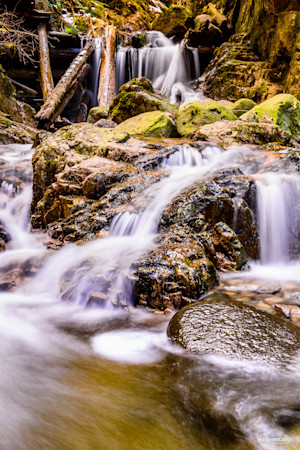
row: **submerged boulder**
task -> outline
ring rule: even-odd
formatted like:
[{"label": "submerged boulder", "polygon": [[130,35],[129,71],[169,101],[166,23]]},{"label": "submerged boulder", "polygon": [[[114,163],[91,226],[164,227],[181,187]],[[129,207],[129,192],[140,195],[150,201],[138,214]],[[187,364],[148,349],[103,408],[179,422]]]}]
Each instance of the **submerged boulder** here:
[{"label": "submerged boulder", "polygon": [[164,111],[176,114],[178,109],[175,105],[171,104],[168,98],[164,96],[157,91],[154,92],[151,82],[144,77],[142,78],[136,78],[125,84],[120,89],[120,93],[115,98],[109,109],[109,118],[118,124],[132,117],[146,112],[155,111]]},{"label": "submerged boulder", "polygon": [[181,39],[189,28],[194,26],[194,22],[193,20],[191,11],[186,8],[186,7],[178,5],[174,5],[167,9],[154,20],[151,25],[151,29],[154,30],[160,31],[168,37],[175,36]]},{"label": "submerged boulder", "polygon": [[194,304],[182,308],[170,321],[167,333],[173,342],[193,352],[200,354],[214,354],[249,360],[260,360],[272,363],[285,363],[291,361],[292,357],[300,350],[300,329],[289,321],[269,314],[254,307],[228,298],[222,295],[213,294]]},{"label": "submerged boulder", "polygon": [[124,121],[116,127],[116,131],[125,131],[131,135],[140,135],[150,137],[176,137],[176,128],[171,118],[170,114],[158,111],[153,111],[140,114]]},{"label": "submerged boulder", "polygon": [[200,126],[211,123],[221,120],[236,120],[237,118],[235,114],[229,109],[221,103],[214,101],[210,99],[205,99],[207,100],[189,103],[181,107],[179,110],[177,118],[177,128],[179,133],[183,136],[195,132]]},{"label": "submerged boulder", "polygon": [[288,94],[279,94],[255,106],[248,112],[242,115],[240,119],[252,122],[270,122],[275,124],[295,137],[300,134],[300,101],[292,95]]}]

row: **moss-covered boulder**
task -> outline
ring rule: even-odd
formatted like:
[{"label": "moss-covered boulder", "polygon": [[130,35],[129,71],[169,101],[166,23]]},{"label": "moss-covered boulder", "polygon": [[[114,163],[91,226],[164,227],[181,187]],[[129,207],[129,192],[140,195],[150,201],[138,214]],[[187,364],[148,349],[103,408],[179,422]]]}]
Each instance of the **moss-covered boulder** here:
[{"label": "moss-covered boulder", "polygon": [[237,144],[245,144],[262,145],[270,143],[277,143],[281,145],[293,147],[295,146],[295,142],[290,134],[277,125],[270,123],[260,123],[248,122],[240,120],[226,121],[224,120],[201,126],[194,132],[188,136],[196,140],[214,141],[221,145],[227,146]]},{"label": "moss-covered boulder", "polygon": [[210,99],[190,103],[183,106],[179,109],[177,119],[177,127],[178,131],[182,136],[193,133],[201,126],[206,124],[215,122],[221,120],[236,120],[237,118],[234,113],[223,105],[217,102]]},{"label": "moss-covered boulder", "polygon": [[8,118],[6,114],[2,114],[0,110],[0,144],[11,144],[15,143],[24,144],[33,144],[35,140],[38,130],[22,123],[16,122]]},{"label": "moss-covered boulder", "polygon": [[153,111],[144,113],[126,120],[117,126],[115,130],[121,132],[126,130],[126,134],[127,133],[133,136],[138,135],[150,137],[176,137],[177,133],[176,128],[170,114],[158,111]]},{"label": "moss-covered boulder", "polygon": [[173,5],[161,14],[153,21],[150,29],[160,31],[167,36],[172,36],[183,37],[186,32],[189,28],[194,26],[194,22],[193,20],[191,11],[186,8],[186,7],[178,5]]},{"label": "moss-covered boulder", "polygon": [[289,94],[279,94],[254,107],[248,112],[242,115],[241,119],[250,121],[251,122],[266,122],[270,121],[296,137],[300,134],[300,101],[295,97]]},{"label": "moss-covered boulder", "polygon": [[167,332],[172,341],[190,351],[200,354],[214,354],[241,359],[266,361],[270,363],[289,363],[300,349],[300,330],[297,326],[282,318],[271,315],[254,307],[225,297],[220,294],[215,294],[207,297],[201,301],[183,308],[171,319]]},{"label": "moss-covered boulder", "polygon": [[93,107],[95,108],[91,108],[89,112],[87,122],[90,123],[94,124],[95,123],[101,119],[106,119],[108,116],[108,112],[109,108],[107,107]]},{"label": "moss-covered boulder", "polygon": [[32,127],[36,126],[36,122],[34,118],[35,112],[33,108],[27,104],[19,101],[16,98],[16,90],[15,88],[9,79],[5,71],[0,67],[0,111],[7,115],[8,118],[13,121],[23,123],[27,126]]},{"label": "moss-covered boulder", "polygon": [[256,106],[256,104],[253,100],[245,98],[242,98],[233,103],[231,109],[236,116],[239,117]]},{"label": "moss-covered boulder", "polygon": [[155,111],[166,111],[175,114],[179,108],[172,104],[171,104],[168,98],[164,96],[157,91],[154,91],[150,81],[144,78],[134,79],[120,87],[120,93],[115,98],[109,109],[109,118],[117,123],[120,123],[132,117],[146,112]]}]

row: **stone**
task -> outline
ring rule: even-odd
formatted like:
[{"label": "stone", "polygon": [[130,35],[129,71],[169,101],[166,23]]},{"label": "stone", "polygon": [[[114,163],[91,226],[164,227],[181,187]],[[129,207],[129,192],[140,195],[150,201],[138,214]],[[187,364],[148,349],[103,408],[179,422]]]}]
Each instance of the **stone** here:
[{"label": "stone", "polygon": [[87,122],[93,124],[97,122],[101,119],[106,119],[108,116],[108,112],[109,108],[107,107],[98,107],[100,106],[92,108],[91,108],[89,112]]},{"label": "stone", "polygon": [[117,126],[116,130],[121,132],[126,130],[127,133],[131,135],[138,135],[150,137],[165,137],[169,138],[172,137],[176,137],[176,128],[171,118],[170,114],[158,111],[151,111],[153,112],[148,112],[138,115],[126,120]]},{"label": "stone", "polygon": [[187,306],[181,309],[171,320],[168,327],[167,334],[173,342],[192,352],[200,354],[215,354],[240,359],[264,361],[270,363],[289,363],[299,350],[300,346],[300,329],[289,321],[260,310],[252,306],[234,300],[230,300],[222,294],[213,294],[204,298],[199,302]]},{"label": "stone", "polygon": [[181,107],[178,112],[177,119],[177,127],[178,131],[182,136],[190,134],[190,135],[194,132],[201,126],[206,124],[215,122],[221,120],[236,120],[237,118],[234,113],[223,105],[217,102],[210,99],[206,99],[206,100],[189,103]]},{"label": "stone", "polygon": [[117,127],[118,124],[109,119],[99,119],[95,124],[97,127],[102,128],[113,128]]},{"label": "stone", "polygon": [[186,7],[177,5],[173,5],[167,9],[154,20],[151,25],[151,30],[155,30],[160,31],[168,37],[175,36],[181,39],[189,28],[194,26],[194,22],[192,17],[192,13]]},{"label": "stone", "polygon": [[270,143],[277,143],[284,146],[294,147],[296,143],[293,140],[291,134],[285,131],[280,127],[272,123],[262,123],[246,122],[241,120],[229,121],[224,120],[204,125],[199,128],[193,133],[189,134],[188,137],[198,140],[214,141],[220,145],[227,146],[237,144],[245,144],[262,145]]},{"label": "stone", "polygon": [[241,116],[241,120],[246,120],[250,122],[262,122],[262,123],[270,121],[289,133],[295,137],[299,136],[300,132],[300,101],[295,97],[289,94],[279,94],[255,106],[249,111]]},{"label": "stone", "polygon": [[17,122],[8,118],[6,114],[5,114],[0,111],[0,144],[12,144],[16,143],[21,144],[33,144],[35,140],[38,130],[27,125],[22,123]]},{"label": "stone", "polygon": [[136,78],[125,84],[120,88],[120,93],[115,98],[109,108],[109,118],[118,124],[132,117],[146,112],[155,111],[164,111],[175,114],[179,108],[170,103],[169,99],[161,94],[157,91],[154,92],[150,81],[145,78],[136,79]]},{"label": "stone", "polygon": [[242,115],[256,106],[256,104],[253,100],[245,98],[242,98],[233,103],[233,104],[231,108],[232,112],[238,117],[242,116]]}]

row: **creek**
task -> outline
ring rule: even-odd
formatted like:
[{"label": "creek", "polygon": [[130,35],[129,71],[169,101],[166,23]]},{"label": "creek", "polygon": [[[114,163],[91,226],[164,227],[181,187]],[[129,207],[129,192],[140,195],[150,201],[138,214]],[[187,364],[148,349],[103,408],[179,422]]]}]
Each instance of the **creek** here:
[{"label": "creek", "polygon": [[[70,244],[59,250],[47,249],[42,234],[29,232],[29,209],[31,198],[31,146],[1,146],[1,230],[8,238],[6,249],[0,254],[0,270],[2,277],[0,300],[1,371],[0,376],[0,448],[7,449],[137,449],[259,449],[298,448],[300,435],[299,424],[299,360],[294,360],[287,368],[260,362],[242,361],[214,355],[192,355],[171,344],[165,333],[170,316],[150,313],[141,309],[113,307],[121,291],[128,305],[131,294],[130,276],[133,263],[155,245],[158,222],[165,206],[183,190],[197,180],[205,179],[215,168],[237,165],[256,180],[258,196],[257,204],[261,237],[261,261],[251,264],[250,270],[222,275],[220,289],[233,296],[251,296],[257,300],[261,294],[256,293],[258,287],[279,284],[283,293],[291,295],[300,291],[298,255],[286,230],[296,230],[300,200],[300,179],[295,171],[277,166],[268,174],[257,169],[255,162],[261,155],[247,147],[234,147],[224,152],[218,147],[208,147],[201,153],[187,146],[178,146],[178,151],[163,163],[170,175],[146,190],[147,208],[139,215],[124,213],[113,221],[109,236],[80,246]],[[90,294],[96,287],[106,288],[107,299],[102,308],[85,307]],[[66,287],[70,287],[67,300],[63,297]],[[245,162],[249,153],[252,164]],[[274,247],[279,240],[283,245]]]}]

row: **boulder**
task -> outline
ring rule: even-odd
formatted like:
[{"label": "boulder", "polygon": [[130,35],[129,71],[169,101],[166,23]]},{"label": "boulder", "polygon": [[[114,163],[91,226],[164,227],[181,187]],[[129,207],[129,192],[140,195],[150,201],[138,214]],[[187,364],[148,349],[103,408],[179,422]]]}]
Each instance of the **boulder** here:
[{"label": "boulder", "polygon": [[90,123],[94,124],[95,123],[101,119],[106,119],[108,116],[108,112],[109,108],[104,106],[105,107],[98,107],[100,106],[92,108],[91,108],[88,115],[87,122]]},{"label": "boulder", "polygon": [[173,122],[170,114],[158,111],[151,111],[153,112],[148,112],[138,115],[126,120],[117,126],[116,131],[122,132],[126,130],[127,133],[133,136],[138,135],[150,137],[176,137],[176,128]]},{"label": "boulder", "polygon": [[272,123],[259,123],[247,122],[240,120],[236,120],[234,121],[219,121],[199,127],[196,132],[190,133],[188,136],[196,140],[200,140],[213,141],[225,146],[237,144],[246,144],[261,145],[274,142],[284,146],[294,147],[295,143],[292,138],[291,134],[285,131],[280,127]]},{"label": "boulder", "polygon": [[102,128],[109,128],[111,129],[117,127],[118,124],[109,119],[99,119],[95,124],[97,127]]},{"label": "boulder", "polygon": [[4,71],[0,65],[0,111],[6,115],[6,117],[15,122],[23,123],[27,126],[31,127],[35,127],[36,123],[35,118],[35,112],[33,108],[27,104],[19,101],[16,98],[16,90],[15,88],[9,79],[5,71]]},{"label": "boulder", "polygon": [[192,12],[183,6],[173,5],[161,14],[153,21],[150,29],[160,31],[168,37],[175,36],[181,39],[189,28],[194,26],[194,22],[192,16]]},{"label": "boulder", "polygon": [[212,18],[207,14],[202,14],[197,16],[195,20],[195,29],[188,32],[188,37],[193,44],[193,45],[198,46],[211,47],[218,46],[224,41],[223,34],[219,27],[214,24]]},{"label": "boulder", "polygon": [[270,121],[289,133],[295,137],[299,136],[300,132],[300,101],[295,97],[289,94],[279,94],[254,107],[249,111],[241,116],[241,120],[246,120],[250,122],[268,122]]},{"label": "boulder", "polygon": [[35,140],[38,130],[29,126],[29,125],[19,123],[21,122],[16,122],[8,118],[7,114],[3,114],[0,110],[0,144],[11,144],[15,143],[24,144],[33,144]]},{"label": "boulder", "polygon": [[231,109],[234,114],[238,117],[239,117],[256,106],[256,104],[253,100],[245,98],[242,98],[233,103]]},{"label": "boulder", "polygon": [[178,112],[177,119],[177,126],[178,132],[182,135],[186,135],[191,134],[197,130],[200,126],[222,120],[236,120],[237,118],[234,113],[223,105],[217,102],[210,99],[205,99],[207,100],[189,103],[181,107]]},{"label": "boulder", "polygon": [[170,103],[169,99],[164,96],[157,91],[154,91],[150,81],[145,78],[141,78],[139,79],[134,79],[120,87],[120,93],[115,98],[109,109],[109,118],[118,124],[132,117],[146,112],[155,111],[166,111],[175,114],[179,108]]},{"label": "boulder", "polygon": [[282,318],[274,316],[249,305],[229,299],[221,294],[213,294],[192,305],[182,308],[171,320],[168,327],[167,333],[171,340],[189,351],[201,354],[214,354],[246,360],[258,360],[270,363],[289,363],[300,349],[300,330],[297,326]]}]

